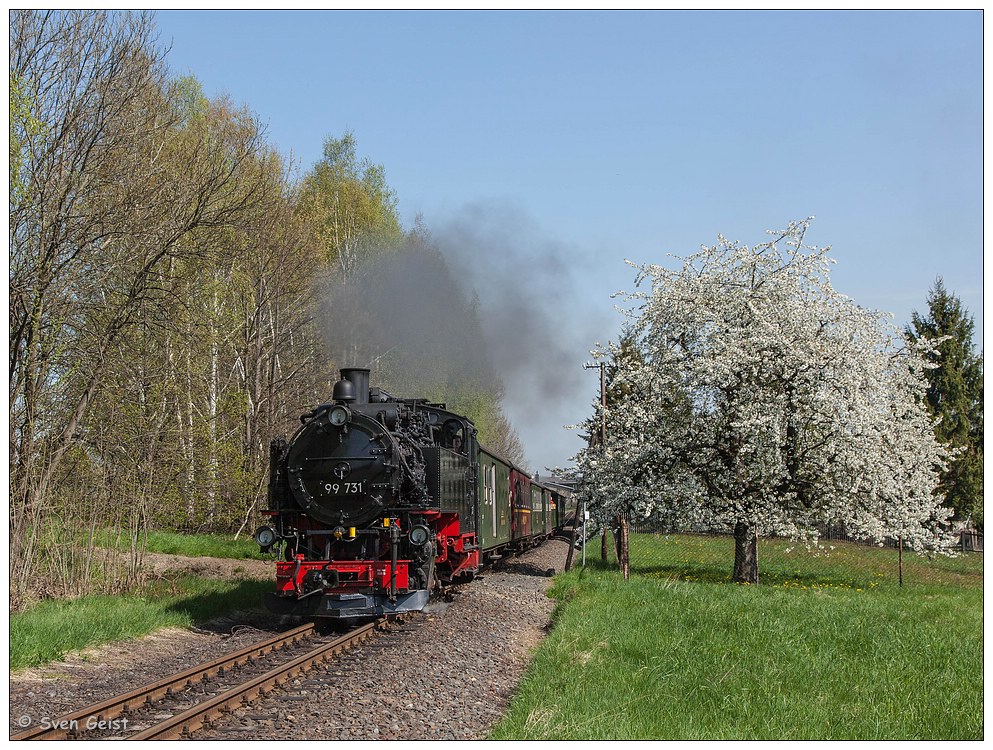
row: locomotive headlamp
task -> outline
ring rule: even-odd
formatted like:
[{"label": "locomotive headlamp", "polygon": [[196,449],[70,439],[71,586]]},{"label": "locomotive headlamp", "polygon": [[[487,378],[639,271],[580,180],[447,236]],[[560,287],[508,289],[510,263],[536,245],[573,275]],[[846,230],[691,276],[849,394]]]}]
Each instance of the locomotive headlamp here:
[{"label": "locomotive headlamp", "polygon": [[415,525],[409,532],[408,536],[410,543],[418,547],[425,545],[429,539],[430,532],[427,526],[421,525]]},{"label": "locomotive headlamp", "polygon": [[277,534],[271,527],[263,526],[257,530],[254,536],[255,540],[262,549],[265,550],[269,549],[277,540]]},{"label": "locomotive headlamp", "polygon": [[329,420],[332,425],[340,427],[348,423],[351,418],[351,414],[348,408],[342,405],[336,405],[329,410]]}]

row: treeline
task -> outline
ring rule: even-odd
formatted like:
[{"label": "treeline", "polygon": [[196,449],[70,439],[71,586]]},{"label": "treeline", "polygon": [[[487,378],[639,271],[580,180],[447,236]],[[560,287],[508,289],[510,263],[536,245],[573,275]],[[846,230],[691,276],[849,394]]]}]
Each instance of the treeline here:
[{"label": "treeline", "polygon": [[[10,317],[9,326],[10,550],[11,604],[16,607],[31,597],[127,587],[138,575],[144,532],[151,527],[212,531],[249,529],[265,496],[269,439],[292,432],[301,411],[328,398],[337,365],[367,362],[337,362],[324,334],[337,310],[325,298],[333,286],[347,284],[363,263],[430,243],[423,230],[404,231],[382,167],[357,157],[354,137],[328,138],[322,160],[298,180],[291,166],[266,139],[257,116],[225,99],[207,99],[195,78],[170,76],[151,14],[86,11],[10,11]],[[497,377],[466,389],[491,443],[512,445],[516,436],[500,415]],[[478,327],[475,310],[456,287],[469,325]],[[111,529],[117,550],[96,545]],[[403,353],[383,356],[384,368]]]}]

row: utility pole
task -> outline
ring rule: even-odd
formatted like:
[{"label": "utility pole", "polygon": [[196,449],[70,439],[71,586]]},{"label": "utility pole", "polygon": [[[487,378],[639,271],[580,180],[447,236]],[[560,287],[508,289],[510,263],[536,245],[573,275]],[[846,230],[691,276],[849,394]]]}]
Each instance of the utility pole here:
[{"label": "utility pole", "polygon": [[[601,450],[606,450],[606,381],[605,362],[601,362],[597,364],[589,364],[584,365],[584,369],[594,369],[598,367],[600,371],[600,399],[601,409],[600,432],[600,442]],[[602,531],[601,542],[601,559],[606,561],[607,557],[608,542],[607,540],[608,530],[606,525]]]},{"label": "utility pole", "polygon": [[[630,570],[629,559],[628,520],[625,513],[621,512],[617,516],[617,520],[619,539],[617,539],[618,563],[625,580],[629,579]],[[584,366],[587,370],[599,366],[600,370],[601,392],[601,413],[600,440],[601,450],[606,451],[606,408],[607,404],[606,391],[606,381],[605,362],[601,361],[598,365],[588,364]],[[607,529],[604,527],[601,543],[601,557],[606,561],[607,553]]]},{"label": "utility pole", "polygon": [[[582,548],[582,564],[585,569],[585,518],[586,514],[585,503],[581,493],[573,524],[570,542],[570,546],[567,555],[565,566],[565,570],[569,571],[572,567],[573,558],[576,544],[577,532],[581,523],[583,527]],[[586,364],[584,369],[591,369],[594,365]]]}]

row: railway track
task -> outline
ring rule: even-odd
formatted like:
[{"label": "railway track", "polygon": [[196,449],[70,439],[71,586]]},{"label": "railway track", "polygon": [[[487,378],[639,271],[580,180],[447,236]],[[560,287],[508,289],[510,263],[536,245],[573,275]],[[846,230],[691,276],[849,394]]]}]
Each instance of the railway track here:
[{"label": "railway track", "polygon": [[306,640],[316,640],[316,647],[260,674],[203,699],[192,706],[124,737],[129,740],[174,739],[192,734],[222,714],[267,693],[345,649],[368,638],[387,621],[383,618],[358,627],[338,637],[328,638],[318,637],[314,623],[309,623],[266,640],[51,720],[11,736],[11,740],[80,739],[91,732],[122,727],[121,717],[253,662],[281,650],[297,645]]}]

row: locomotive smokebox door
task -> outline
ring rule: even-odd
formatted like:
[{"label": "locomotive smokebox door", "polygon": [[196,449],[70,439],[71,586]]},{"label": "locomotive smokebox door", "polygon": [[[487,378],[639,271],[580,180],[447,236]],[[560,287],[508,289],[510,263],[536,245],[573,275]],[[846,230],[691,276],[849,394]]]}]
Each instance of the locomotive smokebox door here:
[{"label": "locomotive smokebox door", "polygon": [[382,513],[386,501],[395,491],[395,475],[386,463],[393,450],[391,438],[374,419],[358,414],[352,414],[345,406],[337,405],[307,424],[293,442],[287,455],[287,474],[290,491],[298,504],[310,516],[327,524],[349,526],[358,526],[370,522]]}]

